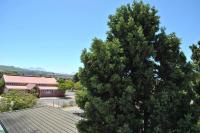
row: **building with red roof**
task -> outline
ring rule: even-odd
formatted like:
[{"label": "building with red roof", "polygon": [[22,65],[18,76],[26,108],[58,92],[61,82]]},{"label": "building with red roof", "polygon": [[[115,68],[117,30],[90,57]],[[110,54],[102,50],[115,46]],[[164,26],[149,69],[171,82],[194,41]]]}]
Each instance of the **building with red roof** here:
[{"label": "building with red roof", "polygon": [[33,90],[34,88],[38,95],[38,97],[60,97],[64,96],[64,92],[60,91],[58,88],[58,84],[55,78],[39,77],[35,77],[21,76],[17,76],[3,75],[3,78],[5,83],[5,87],[4,92],[6,92],[10,90],[21,90],[26,91],[28,92]]}]

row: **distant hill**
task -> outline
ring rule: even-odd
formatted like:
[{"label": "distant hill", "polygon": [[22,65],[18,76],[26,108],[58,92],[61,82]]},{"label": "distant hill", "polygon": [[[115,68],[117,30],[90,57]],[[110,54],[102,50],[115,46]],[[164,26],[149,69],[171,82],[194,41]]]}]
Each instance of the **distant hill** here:
[{"label": "distant hill", "polygon": [[74,75],[64,74],[51,72],[40,70],[25,69],[23,68],[12,66],[10,66],[0,65],[0,72],[1,72],[5,74],[13,75],[28,76],[37,76],[52,77],[59,78],[63,78],[67,79],[68,78],[72,78],[73,76]]}]

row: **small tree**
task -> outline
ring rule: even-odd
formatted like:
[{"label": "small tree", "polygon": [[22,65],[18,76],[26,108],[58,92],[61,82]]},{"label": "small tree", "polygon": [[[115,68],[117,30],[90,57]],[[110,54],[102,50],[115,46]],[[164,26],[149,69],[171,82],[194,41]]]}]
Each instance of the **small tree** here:
[{"label": "small tree", "polygon": [[39,97],[39,88],[36,86],[30,90],[30,93],[34,96]]},{"label": "small tree", "polygon": [[1,95],[4,91],[4,88],[5,84],[3,78],[2,80],[3,75],[4,74],[0,72],[0,93]]},{"label": "small tree", "polygon": [[56,81],[59,83],[64,83],[65,81],[65,79],[61,78],[60,78]]},{"label": "small tree", "polygon": [[74,87],[74,82],[71,80],[67,80],[67,81],[59,83],[59,89],[64,92],[67,90],[73,89]]},{"label": "small tree", "polygon": [[75,84],[74,82],[74,89],[77,90],[81,90],[83,87],[80,82],[76,82]]},{"label": "small tree", "polygon": [[0,80],[0,93],[1,95],[4,91],[4,88],[5,84],[3,80],[1,78]]}]

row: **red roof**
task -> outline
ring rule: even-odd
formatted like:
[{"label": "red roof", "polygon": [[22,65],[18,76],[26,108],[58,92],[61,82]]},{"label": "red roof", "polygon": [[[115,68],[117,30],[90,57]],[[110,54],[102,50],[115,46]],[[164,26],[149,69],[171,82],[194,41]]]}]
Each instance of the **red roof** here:
[{"label": "red roof", "polygon": [[58,84],[55,78],[38,77],[34,77],[20,76],[15,76],[3,75],[3,76],[5,83],[20,83],[35,84],[45,84],[56,85]]}]

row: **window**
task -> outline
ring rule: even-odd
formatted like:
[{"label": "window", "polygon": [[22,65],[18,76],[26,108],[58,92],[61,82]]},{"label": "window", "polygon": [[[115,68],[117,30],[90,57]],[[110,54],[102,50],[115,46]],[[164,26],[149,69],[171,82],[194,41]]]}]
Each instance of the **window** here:
[{"label": "window", "polygon": [[6,83],[6,85],[19,86],[24,86],[28,84],[24,83]]},{"label": "window", "polygon": [[51,90],[46,90],[47,95],[48,94],[51,94],[52,93]]}]

